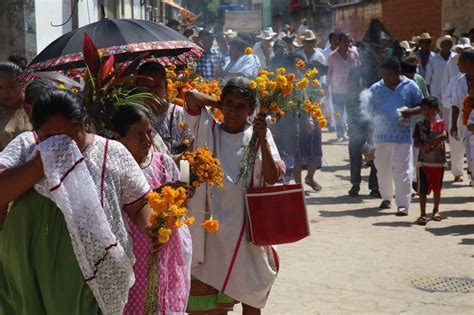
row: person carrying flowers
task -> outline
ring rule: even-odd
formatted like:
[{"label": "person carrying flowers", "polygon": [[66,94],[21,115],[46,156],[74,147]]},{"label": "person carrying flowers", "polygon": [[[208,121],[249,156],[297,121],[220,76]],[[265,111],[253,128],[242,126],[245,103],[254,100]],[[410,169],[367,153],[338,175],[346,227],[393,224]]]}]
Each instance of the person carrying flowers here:
[{"label": "person carrying flowers", "polygon": [[[229,80],[223,89],[220,102],[207,95],[194,91],[188,91],[185,98],[185,118],[195,137],[194,149],[207,146],[220,161],[224,174],[223,188],[203,185],[196,189],[196,193],[189,203],[190,210],[207,210],[208,214],[220,221],[219,231],[211,234],[204,231],[199,227],[190,226],[193,242],[193,259],[191,287],[188,310],[191,314],[199,312],[224,311],[231,309],[235,303],[242,302],[245,314],[258,314],[265,305],[270,290],[278,272],[278,258],[275,250],[271,247],[260,247],[250,244],[245,237],[245,209],[244,192],[238,179],[241,161],[253,133],[257,134],[259,147],[253,171],[247,182],[253,181],[255,187],[267,184],[271,185],[276,183],[284,173],[285,166],[279,155],[271,134],[267,127],[265,115],[253,116],[257,106],[256,101],[257,91],[249,87],[250,81],[242,77],[237,77]],[[215,122],[207,106],[221,109],[224,117],[224,123]],[[196,221],[200,222],[204,218],[196,216]]]},{"label": "person carrying flowers", "polygon": [[[144,111],[135,106],[125,105],[119,108],[113,119],[115,138],[129,150],[135,160],[140,166],[151,188],[155,190],[167,184],[176,184],[180,176],[178,169],[172,158],[168,155],[155,149],[153,145],[153,130],[150,120]],[[158,254],[158,289],[156,293],[158,297],[158,309],[160,314],[164,313],[185,314],[190,284],[190,272],[192,251],[191,238],[188,227],[184,226],[179,229],[174,230],[168,242],[160,247]],[[129,292],[128,300],[124,314],[141,314],[145,308],[147,285],[147,275],[149,268],[150,245],[148,239],[141,234],[137,226],[128,219],[133,243],[133,249],[136,260],[134,265],[135,283]]]},{"label": "person carrying flowers", "polygon": [[127,229],[127,217],[136,224],[143,235],[148,235],[150,209],[146,206],[146,196],[150,190],[149,184],[133,157],[123,145],[86,131],[86,113],[80,98],[70,92],[62,90],[46,90],[33,105],[31,121],[35,132],[25,132],[16,137],[0,154],[0,205],[11,204],[6,220],[0,228],[0,314],[121,314],[127,301],[128,292],[134,281],[133,267],[134,259],[131,238]]},{"label": "person carrying flowers", "polygon": [[148,77],[149,79],[142,78],[137,80],[137,85],[147,91],[152,93],[162,101],[162,107],[156,108],[155,113],[156,117],[153,123],[154,128],[161,137],[172,155],[176,155],[181,153],[188,147],[192,140],[189,129],[185,127],[180,126],[184,120],[183,108],[175,104],[171,104],[166,101],[167,85],[166,71],[163,66],[156,62],[146,62],[140,66],[137,72],[138,75]]}]

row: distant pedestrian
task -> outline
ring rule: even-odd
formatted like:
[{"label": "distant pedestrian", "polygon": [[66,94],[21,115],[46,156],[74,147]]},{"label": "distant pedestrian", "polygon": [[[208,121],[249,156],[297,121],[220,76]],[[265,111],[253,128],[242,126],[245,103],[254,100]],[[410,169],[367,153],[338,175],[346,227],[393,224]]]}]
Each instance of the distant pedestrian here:
[{"label": "distant pedestrian", "polygon": [[201,75],[207,80],[211,80],[215,79],[217,73],[219,68],[223,67],[223,60],[217,48],[213,48],[214,39],[214,35],[210,32],[206,30],[201,30],[198,36],[200,44],[204,51],[201,57],[196,64],[196,72]]},{"label": "distant pedestrian", "polygon": [[439,209],[444,170],[446,162],[445,140],[447,139],[447,133],[445,130],[444,122],[437,119],[440,109],[440,105],[436,97],[429,97],[423,99],[420,105],[423,119],[417,122],[415,128],[413,136],[414,144],[420,151],[418,158],[418,192],[420,200],[420,216],[417,220],[417,224],[425,226],[428,221],[426,214],[426,207],[427,197],[433,190],[434,200],[434,204],[432,220],[437,221],[441,221],[441,217],[439,213]]},{"label": "distant pedestrian", "polygon": [[334,108],[336,117],[336,124],[337,140],[341,141],[345,140],[344,129],[344,121],[343,117],[348,101],[348,76],[351,69],[359,65],[360,61],[358,53],[354,50],[350,48],[350,38],[348,34],[340,33],[339,36],[339,47],[331,53],[325,62],[329,68],[328,77],[328,84],[330,88]]},{"label": "distant pedestrian", "polygon": [[419,74],[424,78],[425,78],[426,68],[429,61],[435,54],[433,51],[431,51],[432,38],[429,33],[423,33],[422,35],[416,38],[417,39],[417,43],[416,43],[419,48],[419,50],[415,51],[414,55],[417,57],[419,66]]}]

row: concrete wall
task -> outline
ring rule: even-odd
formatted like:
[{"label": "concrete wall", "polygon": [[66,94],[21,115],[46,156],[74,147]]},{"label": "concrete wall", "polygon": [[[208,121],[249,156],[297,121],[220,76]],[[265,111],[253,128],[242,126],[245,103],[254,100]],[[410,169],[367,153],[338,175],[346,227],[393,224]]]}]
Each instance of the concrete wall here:
[{"label": "concrete wall", "polygon": [[449,21],[454,22],[456,26],[456,30],[455,34],[458,36],[469,31],[470,28],[474,28],[474,0],[443,0],[443,4],[442,25]]},{"label": "concrete wall", "polygon": [[24,0],[20,1],[16,0],[0,0],[0,44],[0,60],[6,60],[10,54],[18,54],[24,56],[30,61],[36,54],[36,38],[35,11],[35,0]]}]

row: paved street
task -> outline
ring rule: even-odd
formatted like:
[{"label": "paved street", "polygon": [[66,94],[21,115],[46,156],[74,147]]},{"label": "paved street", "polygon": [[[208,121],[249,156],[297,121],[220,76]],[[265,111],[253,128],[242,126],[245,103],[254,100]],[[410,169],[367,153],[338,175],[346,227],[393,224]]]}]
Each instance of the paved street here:
[{"label": "paved street", "polygon": [[[468,182],[453,185],[451,173],[446,171],[441,210],[444,218],[442,222],[431,221],[424,227],[413,224],[419,214],[418,198],[414,199],[408,217],[398,217],[394,215],[396,209],[382,211],[378,209],[380,201],[368,197],[368,187],[363,185],[360,198],[348,197],[347,192],[350,188],[347,143],[328,142],[336,136],[325,132],[324,136],[324,164],[322,172],[318,171],[316,180],[324,187],[320,193],[308,192],[307,201],[312,236],[298,243],[279,247],[281,269],[263,314],[474,314],[474,189],[467,186]],[[364,169],[364,175],[368,176],[368,169]]]}]

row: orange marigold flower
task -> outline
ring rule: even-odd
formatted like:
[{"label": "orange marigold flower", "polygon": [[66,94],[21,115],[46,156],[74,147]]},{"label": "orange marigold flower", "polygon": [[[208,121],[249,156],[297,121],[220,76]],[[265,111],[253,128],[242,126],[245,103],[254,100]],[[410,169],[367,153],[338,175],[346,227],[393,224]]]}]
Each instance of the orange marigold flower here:
[{"label": "orange marigold flower", "polygon": [[257,84],[256,81],[252,80],[253,81],[250,81],[249,86],[250,90],[251,88],[252,90],[257,88]]},{"label": "orange marigold flower", "polygon": [[193,216],[189,217],[187,217],[184,222],[187,225],[192,225],[195,221],[195,217]]},{"label": "orange marigold flower", "polygon": [[205,220],[202,224],[202,227],[208,232],[215,232],[219,230],[219,221],[214,219],[213,219],[212,215],[211,218],[209,220]]},{"label": "orange marigold flower", "polygon": [[303,60],[299,59],[296,62],[296,67],[301,70],[304,70],[306,66],[305,62]]},{"label": "orange marigold flower", "polygon": [[244,52],[245,55],[248,55],[253,54],[253,49],[251,47],[247,47]]},{"label": "orange marigold flower", "polygon": [[319,127],[322,128],[326,127],[327,123],[327,120],[326,119],[323,119],[319,120]]}]

